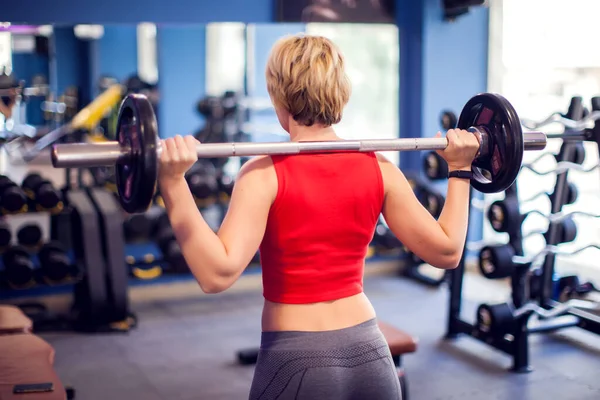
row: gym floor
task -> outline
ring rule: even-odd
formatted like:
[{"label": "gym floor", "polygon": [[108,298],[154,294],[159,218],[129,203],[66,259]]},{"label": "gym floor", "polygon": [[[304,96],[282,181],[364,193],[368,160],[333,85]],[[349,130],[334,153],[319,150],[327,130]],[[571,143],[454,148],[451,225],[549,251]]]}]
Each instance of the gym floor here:
[{"label": "gym floor", "polygon": [[[259,343],[261,302],[260,278],[257,274],[242,278],[229,293],[207,296],[191,281],[163,286],[135,287],[131,292],[131,307],[139,319],[139,326],[127,334],[103,334],[51,333],[42,335],[56,350],[56,368],[64,383],[75,387],[78,399],[150,400],[247,399],[254,368],[237,365],[235,355],[238,349],[253,347]],[[574,328],[550,335],[538,335],[531,338],[531,360],[535,370],[528,374],[514,374],[506,370],[511,365],[510,358],[468,337],[449,342],[441,340],[445,332],[448,290],[444,287],[433,289],[403,278],[378,273],[365,277],[365,289],[382,320],[393,324],[420,338],[418,352],[404,357],[411,400],[490,399],[566,399],[589,400],[600,398],[600,338]],[[477,303],[504,300],[506,291],[496,283],[473,276],[466,279],[463,318],[471,321]]]}]

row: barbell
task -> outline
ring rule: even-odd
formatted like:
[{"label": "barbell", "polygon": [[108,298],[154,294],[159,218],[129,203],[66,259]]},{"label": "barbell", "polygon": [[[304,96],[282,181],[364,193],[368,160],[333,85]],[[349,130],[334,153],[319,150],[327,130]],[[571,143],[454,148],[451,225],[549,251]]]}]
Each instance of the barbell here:
[{"label": "barbell", "polygon": [[[130,213],[144,212],[151,204],[156,185],[158,170],[158,158],[161,151],[156,118],[150,101],[143,94],[131,94],[126,96],[120,106],[117,123],[117,141],[100,143],[54,144],[51,154],[52,164],[58,168],[81,168],[116,165],[116,178],[119,200],[124,210]],[[472,165],[473,177],[470,184],[477,190],[484,193],[500,192],[508,188],[514,181],[521,167],[524,150],[543,150],[546,145],[546,135],[540,132],[523,133],[518,115],[510,103],[501,94],[483,93],[471,98],[465,105],[460,115],[457,127],[479,135],[480,147],[478,154]],[[346,140],[330,141],[265,143],[211,143],[197,145],[198,158],[213,158],[239,156],[278,155],[292,155],[310,153],[431,150],[444,150],[448,144],[447,138]]]}]

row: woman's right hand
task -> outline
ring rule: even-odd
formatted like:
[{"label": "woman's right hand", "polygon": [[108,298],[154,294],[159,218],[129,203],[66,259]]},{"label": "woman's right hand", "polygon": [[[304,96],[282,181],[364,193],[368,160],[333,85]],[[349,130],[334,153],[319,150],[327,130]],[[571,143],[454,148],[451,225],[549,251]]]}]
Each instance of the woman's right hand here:
[{"label": "woman's right hand", "polygon": [[[446,160],[450,171],[457,170],[471,170],[471,165],[479,150],[480,145],[478,136],[471,132],[459,129],[451,129],[447,132],[448,146],[443,150],[438,150],[437,153]],[[442,133],[438,132],[436,137],[441,137]]]}]

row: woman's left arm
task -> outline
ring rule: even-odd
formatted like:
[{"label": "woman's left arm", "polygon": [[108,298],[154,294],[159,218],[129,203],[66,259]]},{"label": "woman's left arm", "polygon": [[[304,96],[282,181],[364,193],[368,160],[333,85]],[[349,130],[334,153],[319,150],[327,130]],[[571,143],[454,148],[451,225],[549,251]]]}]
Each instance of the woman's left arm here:
[{"label": "woman's left arm", "polygon": [[269,211],[277,192],[277,180],[270,157],[257,157],[245,163],[241,169],[235,184],[227,213],[217,233],[213,231],[203,218],[196,205],[185,179],[165,180],[159,181],[161,194],[164,199],[170,222],[187,264],[204,292],[209,293],[222,292],[233,284],[247,266],[258,249],[264,235]]}]

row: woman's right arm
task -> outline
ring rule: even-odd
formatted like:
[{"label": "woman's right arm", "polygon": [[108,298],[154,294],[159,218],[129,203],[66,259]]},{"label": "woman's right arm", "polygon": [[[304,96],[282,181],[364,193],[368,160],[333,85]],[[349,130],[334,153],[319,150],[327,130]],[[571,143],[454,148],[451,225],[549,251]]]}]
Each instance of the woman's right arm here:
[{"label": "woman's right arm", "polygon": [[[467,234],[470,199],[470,181],[466,179],[450,178],[444,206],[437,222],[417,199],[408,181],[398,167],[382,156],[378,155],[379,164],[382,172],[385,194],[383,209],[383,215],[390,229],[403,244],[424,261],[438,268],[447,269],[457,268],[462,256]],[[448,134],[449,146],[439,153],[448,163],[450,170],[471,170],[470,166],[479,148],[479,141],[473,134],[462,130],[450,130]]]}]

